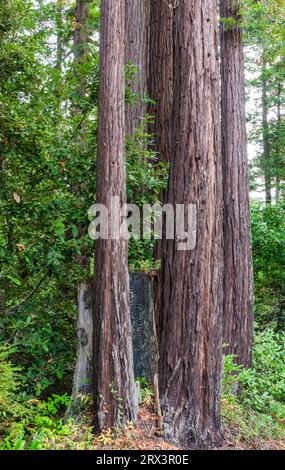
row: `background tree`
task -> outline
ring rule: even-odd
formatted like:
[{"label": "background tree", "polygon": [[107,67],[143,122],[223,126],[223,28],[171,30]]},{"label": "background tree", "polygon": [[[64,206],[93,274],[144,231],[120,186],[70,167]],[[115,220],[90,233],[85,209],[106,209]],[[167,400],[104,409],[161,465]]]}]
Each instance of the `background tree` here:
[{"label": "background tree", "polygon": [[147,106],[148,88],[149,58],[149,31],[150,9],[150,0],[126,0],[125,5],[126,52],[125,55],[125,61],[127,65],[128,77],[128,85],[131,90],[126,108],[126,133],[133,134],[138,127],[142,125],[145,118]]},{"label": "background tree", "polygon": [[237,362],[248,367],[251,363],[253,326],[253,286],[250,217],[248,179],[245,101],[245,87],[242,31],[238,23],[240,19],[238,4],[233,5],[230,0],[220,0],[220,14],[222,18],[220,31],[221,41],[221,119],[224,211],[224,315],[223,319],[224,341],[227,345],[226,353],[235,354]]},{"label": "background tree", "polygon": [[[284,29],[285,17],[284,2],[277,0],[257,2],[253,0],[240,0],[242,19],[238,20],[242,25],[244,30],[247,83],[248,98],[247,103],[248,125],[251,146],[255,148],[254,155],[250,160],[251,189],[264,192],[264,199],[268,204],[272,203],[274,191],[278,187],[277,194],[281,194],[284,181],[284,162],[282,144],[284,137],[283,116],[284,112],[284,43],[285,38]],[[278,102],[280,111],[278,114]]]},{"label": "background tree", "polygon": [[204,448],[220,442],[220,388],[222,349],[222,267],[223,263],[222,248],[222,201],[219,114],[219,75],[217,41],[216,1],[204,0],[193,2],[182,0],[177,5],[174,15],[174,97],[172,156],[167,202],[173,204],[197,204],[197,240],[195,248],[190,251],[177,251],[177,240],[163,240],[161,317],[162,327],[159,368],[160,387],[164,416],[164,428],[167,437],[183,446]]},{"label": "background tree", "polygon": [[271,204],[272,200],[271,187],[271,171],[270,152],[269,133],[268,110],[268,94],[267,89],[268,85],[267,80],[267,75],[266,64],[264,61],[263,66],[261,79],[262,83],[262,126],[263,148],[263,153],[262,158],[264,171],[265,193],[265,198],[266,204]]}]

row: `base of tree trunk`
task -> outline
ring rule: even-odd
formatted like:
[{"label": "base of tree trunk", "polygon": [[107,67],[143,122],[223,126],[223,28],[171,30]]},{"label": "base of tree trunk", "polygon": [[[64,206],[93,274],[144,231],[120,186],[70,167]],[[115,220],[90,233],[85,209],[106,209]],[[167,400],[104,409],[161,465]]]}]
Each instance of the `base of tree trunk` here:
[{"label": "base of tree trunk", "polygon": [[86,406],[87,401],[92,392],[92,341],[93,329],[92,292],[91,288],[92,280],[79,283],[77,305],[78,310],[77,329],[78,344],[77,345],[77,355],[76,366],[74,376],[72,393],[70,406],[68,407],[65,419],[77,419]]},{"label": "base of tree trunk", "polygon": [[[221,446],[224,441],[224,437],[220,426],[220,422],[214,423],[213,426],[208,426],[206,431],[199,431],[198,426],[193,421],[191,414],[191,410],[188,410],[188,417],[186,414],[185,409],[176,410],[176,412],[162,399],[163,430],[165,439],[172,444],[183,449],[204,450],[215,448]],[[177,420],[178,414],[184,414],[183,420],[181,417]],[[176,421],[179,423],[179,427],[174,426]]]}]

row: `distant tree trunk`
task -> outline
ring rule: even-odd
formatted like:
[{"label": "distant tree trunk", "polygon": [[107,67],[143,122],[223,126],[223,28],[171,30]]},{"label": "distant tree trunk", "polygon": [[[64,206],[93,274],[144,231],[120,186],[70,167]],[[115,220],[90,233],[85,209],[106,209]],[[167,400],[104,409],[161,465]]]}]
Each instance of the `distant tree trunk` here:
[{"label": "distant tree trunk", "polygon": [[63,5],[62,0],[57,0],[57,4],[56,19],[55,18],[56,26],[57,44],[56,49],[56,66],[61,72],[62,67],[63,55]]},{"label": "distant tree trunk", "polygon": [[275,202],[278,203],[280,199],[280,186],[281,180],[279,172],[280,172],[281,161],[281,147],[280,143],[281,133],[281,85],[279,82],[277,92],[278,93],[277,100],[277,160],[276,181],[275,198]]},{"label": "distant tree trunk", "polygon": [[77,0],[75,10],[74,48],[74,75],[77,81],[76,106],[80,112],[83,112],[85,108],[84,103],[86,96],[87,76],[85,71],[82,69],[87,61],[89,33],[88,23],[90,12],[90,0]]},{"label": "distant tree trunk", "polygon": [[264,169],[265,191],[265,200],[266,204],[271,204],[272,200],[271,189],[271,175],[270,152],[269,135],[268,112],[267,80],[266,75],[266,65],[265,61],[263,65],[262,76],[262,118],[263,140],[263,165]]},{"label": "distant tree trunk", "polygon": [[[130,311],[128,263],[128,242],[120,238],[115,240],[97,240],[95,252],[95,295],[93,364],[94,368],[94,396],[95,414],[94,423],[97,433],[107,428],[124,425],[127,420],[136,420],[135,386],[134,380]],[[118,196],[121,205],[126,202],[126,188],[124,136],[125,132],[124,79],[124,54],[125,36],[124,32],[125,4],[124,0],[101,0],[100,49],[99,110],[96,201],[105,205],[110,213],[112,196]]]},{"label": "distant tree trunk", "polygon": [[136,75],[131,87],[133,93],[137,95],[137,103],[127,105],[126,110],[126,132],[132,135],[141,124],[146,112],[146,100],[144,99],[148,94],[148,88],[149,40],[149,26],[150,0],[125,0],[125,13],[126,43],[125,63],[136,66]]},{"label": "distant tree trunk", "polygon": [[220,418],[220,385],[222,365],[222,267],[223,263],[222,248],[222,203],[219,101],[219,77],[216,5],[215,0],[179,0],[174,13],[174,85],[173,150],[167,201],[172,204],[197,204],[197,239],[195,248],[190,251],[178,251],[177,240],[163,240],[161,317],[162,321],[159,368],[160,388],[164,418],[164,430],[167,438],[183,447],[196,448],[206,448],[221,441]]},{"label": "distant tree trunk", "polygon": [[[222,139],[224,214],[224,316],[223,320],[224,342],[228,345],[225,352],[229,354],[235,354],[237,362],[247,367],[251,364],[252,347],[253,299],[253,286],[249,197],[246,130],[244,64],[243,50],[242,31],[238,25],[230,25],[222,23],[220,28],[221,34],[221,117]],[[232,18],[237,21],[239,20],[238,6],[232,7],[233,3],[229,0],[220,0],[220,14],[222,18]]]},{"label": "distant tree trunk", "polygon": [[[88,49],[89,35],[88,22],[90,15],[90,0],[76,0],[75,11],[75,25],[73,43],[74,60],[73,63],[73,72],[75,80],[75,89],[73,95],[73,100],[71,109],[74,115],[78,116],[78,124],[76,128],[77,132],[77,141],[83,149],[87,144],[86,133],[86,109],[87,87],[87,74],[84,68],[88,59]],[[78,260],[80,265],[90,270],[90,257],[84,253],[79,255],[75,255]],[[82,183],[72,188],[75,194],[80,190],[80,186],[84,187],[85,183]],[[79,233],[82,236],[86,227],[78,227]],[[84,282],[82,288],[84,292]]]}]

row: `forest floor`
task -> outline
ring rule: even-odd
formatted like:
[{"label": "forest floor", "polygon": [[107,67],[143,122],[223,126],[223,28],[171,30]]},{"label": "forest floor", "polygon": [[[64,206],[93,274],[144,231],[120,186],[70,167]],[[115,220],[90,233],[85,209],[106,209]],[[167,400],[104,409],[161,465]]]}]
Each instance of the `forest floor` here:
[{"label": "forest floor", "polygon": [[[96,443],[96,448],[104,450],[184,450],[170,444],[163,439],[161,432],[157,430],[156,421],[156,417],[150,406],[145,406],[140,408],[137,426],[130,426],[124,434],[117,436],[108,434],[101,437],[100,444]],[[285,440],[265,440],[255,439],[251,441],[245,441],[238,439],[238,430],[228,428],[223,430],[225,439],[223,446],[216,450],[285,450]]]}]

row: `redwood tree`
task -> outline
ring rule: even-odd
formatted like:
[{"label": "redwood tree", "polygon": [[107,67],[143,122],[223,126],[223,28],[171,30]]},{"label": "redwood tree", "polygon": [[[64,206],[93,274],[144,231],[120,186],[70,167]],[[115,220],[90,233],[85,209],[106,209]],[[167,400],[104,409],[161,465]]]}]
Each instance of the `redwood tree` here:
[{"label": "redwood tree", "polygon": [[136,68],[131,87],[132,91],[136,96],[136,102],[127,105],[126,112],[126,133],[133,133],[141,123],[146,113],[146,98],[148,94],[148,89],[149,41],[149,30],[150,0],[125,0],[125,12],[126,44],[125,63]]},{"label": "redwood tree", "polygon": [[[84,101],[86,98],[87,75],[82,67],[86,63],[88,56],[88,48],[89,34],[88,23],[90,15],[90,0],[77,0],[75,8],[75,18],[74,41],[73,39],[74,47],[74,75],[76,79],[76,88],[77,110],[82,113],[84,110]],[[83,123],[82,121],[81,128]]]},{"label": "redwood tree", "polygon": [[263,145],[263,165],[264,171],[265,193],[265,200],[266,204],[270,205],[272,201],[271,184],[272,184],[271,177],[270,149],[269,134],[268,108],[268,90],[267,69],[267,65],[265,60],[263,60],[263,65],[261,78],[262,86],[262,123]]},{"label": "redwood tree", "polygon": [[197,204],[197,237],[195,249],[188,251],[178,251],[177,240],[163,240],[161,313],[162,323],[159,370],[160,388],[164,418],[164,429],[167,437],[183,447],[204,448],[219,443],[221,439],[220,426],[220,385],[222,362],[222,206],[219,99],[219,75],[216,6],[215,0],[179,0],[174,11],[174,101],[172,147],[172,160],[167,200],[170,204]]},{"label": "redwood tree", "polygon": [[[158,162],[169,163],[171,160],[171,123],[173,104],[173,1],[169,0],[166,2],[159,0],[152,0],[150,6],[150,23],[149,46],[149,83],[148,90],[151,100],[148,109],[148,113],[154,118],[151,123],[149,129],[154,138],[154,148]],[[155,308],[156,328],[158,343],[160,340],[161,330],[160,311],[161,283],[160,276],[154,278],[154,288]],[[157,240],[154,250],[154,259],[161,259],[161,240]],[[160,198],[162,204],[165,198],[165,191],[161,191]]]},{"label": "redwood tree", "polygon": [[[99,432],[106,428],[125,424],[127,420],[135,420],[136,414],[135,392],[133,366],[129,297],[128,254],[127,242],[121,238],[104,240],[100,239],[96,241],[95,260],[94,357],[94,381],[95,429]],[[97,203],[104,204],[110,213],[112,196],[118,196],[121,205],[126,201],[124,136],[125,132],[124,79],[124,48],[125,36],[124,32],[125,8],[125,0],[101,0],[100,51],[99,106],[97,172],[97,186],[96,195]]]},{"label": "redwood tree", "polygon": [[155,149],[158,159],[163,162],[170,162],[171,158],[171,125],[172,109],[173,87],[173,1],[169,0],[166,2],[159,0],[152,0],[150,7],[150,29],[149,54],[150,58],[149,69],[149,96],[153,102],[149,108],[149,112],[155,119],[151,130],[154,135],[155,143]]},{"label": "redwood tree", "polygon": [[220,13],[222,18],[233,18],[233,22],[221,23],[221,79],[222,83],[221,98],[221,108],[223,175],[224,218],[224,316],[223,320],[224,336],[224,342],[228,345],[225,352],[235,354],[237,363],[249,366],[251,362],[252,340],[253,279],[252,272],[251,237],[249,199],[247,153],[246,130],[244,65],[242,31],[238,24],[239,20],[238,5],[228,0],[220,0]]}]

